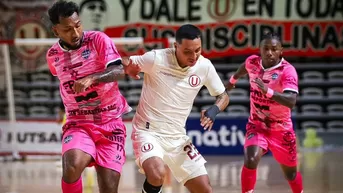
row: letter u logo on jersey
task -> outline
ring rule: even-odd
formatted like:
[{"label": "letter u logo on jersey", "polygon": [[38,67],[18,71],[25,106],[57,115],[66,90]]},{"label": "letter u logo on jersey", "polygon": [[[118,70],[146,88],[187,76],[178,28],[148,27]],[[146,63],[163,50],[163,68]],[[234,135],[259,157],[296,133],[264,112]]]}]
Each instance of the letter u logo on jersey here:
[{"label": "letter u logo on jersey", "polygon": [[141,150],[143,153],[151,151],[153,149],[153,145],[151,143],[148,143],[144,144],[141,148]]},{"label": "letter u logo on jersey", "polygon": [[199,85],[201,81],[200,77],[196,75],[192,75],[190,76],[188,81],[190,86],[195,87]]}]

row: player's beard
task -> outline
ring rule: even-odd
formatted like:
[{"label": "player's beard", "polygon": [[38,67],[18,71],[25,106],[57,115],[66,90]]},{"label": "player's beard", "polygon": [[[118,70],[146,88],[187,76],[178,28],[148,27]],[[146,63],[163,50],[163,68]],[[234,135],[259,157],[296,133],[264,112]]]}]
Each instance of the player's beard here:
[{"label": "player's beard", "polygon": [[82,44],[83,40],[83,34],[79,41],[77,45],[73,46],[69,44],[61,39],[60,38],[60,43],[63,48],[67,50],[74,50],[80,48]]}]

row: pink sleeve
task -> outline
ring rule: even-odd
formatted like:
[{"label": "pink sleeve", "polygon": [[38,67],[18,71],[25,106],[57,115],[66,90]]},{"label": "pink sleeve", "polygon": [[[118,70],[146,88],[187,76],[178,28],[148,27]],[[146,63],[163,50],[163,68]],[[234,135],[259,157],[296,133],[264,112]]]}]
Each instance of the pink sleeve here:
[{"label": "pink sleeve", "polygon": [[260,59],[259,56],[255,55],[252,55],[248,57],[245,61],[245,67],[247,71],[248,71],[254,67],[254,66],[258,66],[260,64],[258,63]]},{"label": "pink sleeve", "polygon": [[285,68],[285,70],[282,77],[282,87],[283,91],[292,91],[298,93],[298,76],[296,71],[294,67],[292,66]]},{"label": "pink sleeve", "polygon": [[53,62],[54,58],[49,56],[51,55],[50,51],[50,49],[47,53],[46,58],[48,65],[49,68],[51,73],[53,76],[57,76],[57,73],[55,68],[52,63],[54,62],[54,60]]},{"label": "pink sleeve", "polygon": [[95,36],[94,42],[96,50],[99,55],[100,60],[104,62],[105,66],[107,67],[108,64],[117,60],[121,59],[121,57],[117,50],[116,46],[115,46],[113,41],[105,34],[102,32],[98,32]]}]

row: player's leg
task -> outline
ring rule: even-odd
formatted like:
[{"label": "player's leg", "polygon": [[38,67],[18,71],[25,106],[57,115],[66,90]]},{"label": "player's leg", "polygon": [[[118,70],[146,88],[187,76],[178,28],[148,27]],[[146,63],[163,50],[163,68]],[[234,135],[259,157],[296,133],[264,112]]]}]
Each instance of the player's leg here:
[{"label": "player's leg", "polygon": [[204,165],[188,177],[185,181],[184,185],[190,192],[191,193],[211,193],[213,192],[212,187],[210,183],[209,176],[208,177],[207,171]]},{"label": "player's leg", "polygon": [[165,170],[166,172],[164,182],[164,188],[165,192],[172,192],[172,175],[169,167],[165,164]]},{"label": "player's leg", "polygon": [[97,150],[95,159],[99,190],[100,193],[117,193],[120,178],[123,166],[126,160],[125,149],[126,129],[124,123],[119,119],[105,124],[100,127],[97,127],[97,130],[102,133],[101,137],[95,137],[96,143],[96,150]]},{"label": "player's leg", "polygon": [[159,157],[155,156],[147,159],[143,161],[142,166],[143,169],[146,177],[146,179],[143,185],[143,193],[157,193],[161,192],[161,189],[164,182],[164,180],[166,173],[164,161]]},{"label": "player's leg", "polygon": [[96,168],[97,174],[97,178],[98,182],[99,190],[100,193],[116,193],[118,192],[119,182],[121,174],[118,172],[111,169],[105,168],[106,167],[97,166]]},{"label": "player's leg", "polygon": [[191,141],[188,136],[185,136],[181,138],[172,138],[164,140],[164,145],[168,147],[172,151],[168,151],[165,158],[165,162],[169,167],[176,180],[181,183],[192,193],[212,193],[212,189],[205,165],[206,161],[198,151]]},{"label": "player's leg", "polygon": [[279,162],[286,178],[293,192],[294,193],[299,193],[303,192],[302,177],[301,173],[297,171],[297,159],[296,136],[294,130],[277,130],[273,132],[272,137],[270,141],[270,149],[273,153],[274,158]]},{"label": "player's leg", "polygon": [[82,180],[81,175],[84,170],[92,161],[95,154],[95,145],[90,136],[83,130],[78,128],[72,129],[68,129],[64,134],[62,143],[62,154],[63,152],[62,161],[62,168],[63,172],[62,177],[62,187],[63,193],[82,193]]},{"label": "player's leg", "polygon": [[133,147],[136,159],[136,162],[140,169],[139,171],[144,174],[145,174],[146,178],[145,183],[144,181],[142,192],[145,193],[158,193],[162,191],[162,187],[166,173],[164,160],[163,162],[164,151],[156,137],[149,132],[145,131],[136,130],[133,124],[133,130],[131,138],[133,143]]},{"label": "player's leg", "polygon": [[263,133],[258,131],[255,126],[251,123],[247,123],[247,129],[246,138],[244,146],[244,166],[242,167],[241,176],[241,183],[242,193],[246,193],[254,190],[257,178],[257,167],[260,160],[264,153],[268,148],[268,144],[266,139]]}]

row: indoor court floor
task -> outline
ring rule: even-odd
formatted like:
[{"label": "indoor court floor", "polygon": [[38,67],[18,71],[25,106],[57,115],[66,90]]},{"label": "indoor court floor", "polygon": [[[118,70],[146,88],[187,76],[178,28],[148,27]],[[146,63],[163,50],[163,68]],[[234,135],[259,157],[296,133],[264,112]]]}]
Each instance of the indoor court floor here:
[{"label": "indoor court floor", "polygon": [[[61,193],[60,184],[61,168],[56,165],[56,161],[29,161],[25,162],[0,162],[0,193]],[[337,152],[302,152],[299,159],[300,163],[299,170],[302,172],[304,181],[304,193],[343,193],[343,151]],[[205,158],[208,160],[207,167],[213,188],[214,193],[240,193],[240,173],[242,165],[242,156],[220,156],[216,157],[206,156]],[[271,156],[265,156],[260,163],[258,171],[258,180],[256,186],[256,193],[291,193],[287,183],[282,174],[279,165],[275,162]],[[133,159],[128,159],[123,171],[121,180],[119,193],[140,193],[141,186],[144,180],[144,176],[139,173]],[[98,193],[94,168],[90,168],[83,174],[84,193]],[[188,191],[181,185],[180,185],[173,179],[169,186],[162,193],[187,193]]]}]

